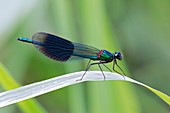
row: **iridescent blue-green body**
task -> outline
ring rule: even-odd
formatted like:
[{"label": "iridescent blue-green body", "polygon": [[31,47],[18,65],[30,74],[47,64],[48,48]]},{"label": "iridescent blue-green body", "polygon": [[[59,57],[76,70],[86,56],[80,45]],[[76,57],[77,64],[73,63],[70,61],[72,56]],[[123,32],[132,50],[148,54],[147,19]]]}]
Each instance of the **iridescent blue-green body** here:
[{"label": "iridescent blue-green body", "polygon": [[83,44],[72,42],[63,38],[48,33],[42,32],[38,32],[32,36],[32,39],[26,38],[18,38],[19,41],[21,41],[34,44],[37,49],[45,55],[55,60],[60,61],[66,61],[75,59],[80,58],[84,58],[92,60],[99,60],[100,62],[96,64],[105,63],[112,62],[112,61],[117,64],[116,61],[116,59],[121,60],[122,58],[122,56],[120,52],[110,53],[109,51],[105,50],[100,50],[94,47],[85,45]]}]

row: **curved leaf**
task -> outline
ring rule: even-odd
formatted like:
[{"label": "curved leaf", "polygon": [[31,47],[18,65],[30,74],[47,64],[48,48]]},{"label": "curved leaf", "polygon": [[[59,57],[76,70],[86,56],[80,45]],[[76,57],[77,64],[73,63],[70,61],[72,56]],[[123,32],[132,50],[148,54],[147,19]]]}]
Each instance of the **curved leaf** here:
[{"label": "curved leaf", "polygon": [[[6,106],[11,104],[25,100],[31,98],[41,95],[45,93],[71,85],[79,83],[86,81],[103,81],[103,77],[101,72],[99,71],[88,71],[86,75],[83,79],[84,80],[79,81],[84,72],[85,71],[81,71],[81,72],[70,73],[57,77],[42,81],[35,83],[11,90],[0,93],[0,107]],[[106,80],[123,80],[138,84],[143,86],[147,88],[153,92],[166,102],[169,106],[170,104],[170,97],[167,95],[161,92],[146,85],[142,83],[125,76],[125,79],[120,75],[116,73],[106,72],[103,73],[106,75]]]}]

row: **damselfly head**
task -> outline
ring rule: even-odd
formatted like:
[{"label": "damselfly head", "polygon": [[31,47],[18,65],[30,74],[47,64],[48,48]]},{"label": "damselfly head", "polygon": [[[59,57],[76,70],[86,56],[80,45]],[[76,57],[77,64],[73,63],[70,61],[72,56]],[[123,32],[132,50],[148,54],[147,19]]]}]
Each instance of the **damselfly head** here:
[{"label": "damselfly head", "polygon": [[122,56],[123,57],[121,52],[115,52],[114,55],[114,59],[122,60]]}]

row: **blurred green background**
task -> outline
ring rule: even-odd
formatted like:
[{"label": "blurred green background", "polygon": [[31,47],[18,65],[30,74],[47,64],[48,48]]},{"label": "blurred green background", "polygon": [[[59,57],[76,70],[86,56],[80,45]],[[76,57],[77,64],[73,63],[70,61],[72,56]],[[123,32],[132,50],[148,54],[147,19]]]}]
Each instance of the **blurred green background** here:
[{"label": "blurred green background", "polygon": [[[170,95],[170,69],[170,48],[170,0],[54,0],[14,0],[12,1],[8,0],[4,1],[0,0],[0,60],[6,67],[12,76],[19,84],[24,85],[47,79],[64,74],[84,70],[87,64],[88,60],[73,62],[69,62],[63,63],[52,60],[46,57],[36,50],[33,45],[19,42],[15,39],[19,37],[30,37],[35,33],[41,31],[52,33],[64,37],[69,40],[93,46],[101,49],[105,49],[113,52],[118,51],[122,51],[124,57],[123,61],[118,62],[128,74],[131,77],[163,92]],[[170,107],[162,100],[150,91],[145,88],[130,83],[119,81],[104,81],[102,82],[89,82],[78,84],[55,91],[45,94],[35,98],[41,107],[39,107],[49,113],[152,113],[170,113]],[[18,107],[16,103],[6,107],[0,108],[0,113],[23,113],[22,107]],[[0,92],[7,90],[0,86]],[[97,66],[90,69],[93,70],[99,70]],[[109,64],[107,65],[110,67],[113,65]]]}]

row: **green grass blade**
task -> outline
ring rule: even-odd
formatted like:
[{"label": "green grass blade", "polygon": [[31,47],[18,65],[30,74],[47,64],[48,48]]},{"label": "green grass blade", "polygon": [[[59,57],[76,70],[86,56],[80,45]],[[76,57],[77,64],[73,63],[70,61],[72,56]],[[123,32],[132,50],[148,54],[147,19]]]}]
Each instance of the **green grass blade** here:
[{"label": "green grass blade", "polygon": [[131,79],[130,81],[129,79],[129,81],[140,85],[145,87],[150,90],[158,96],[168,104],[170,105],[170,97],[162,92],[153,88],[142,83]]},{"label": "green grass blade", "polygon": [[[0,83],[5,90],[8,90],[13,89],[21,86],[12,78],[12,77],[2,64],[0,62]],[[34,99],[30,99],[22,102],[17,103],[17,104],[22,111],[26,113],[47,113],[45,109],[44,110],[42,106],[41,108],[41,105]]]}]

